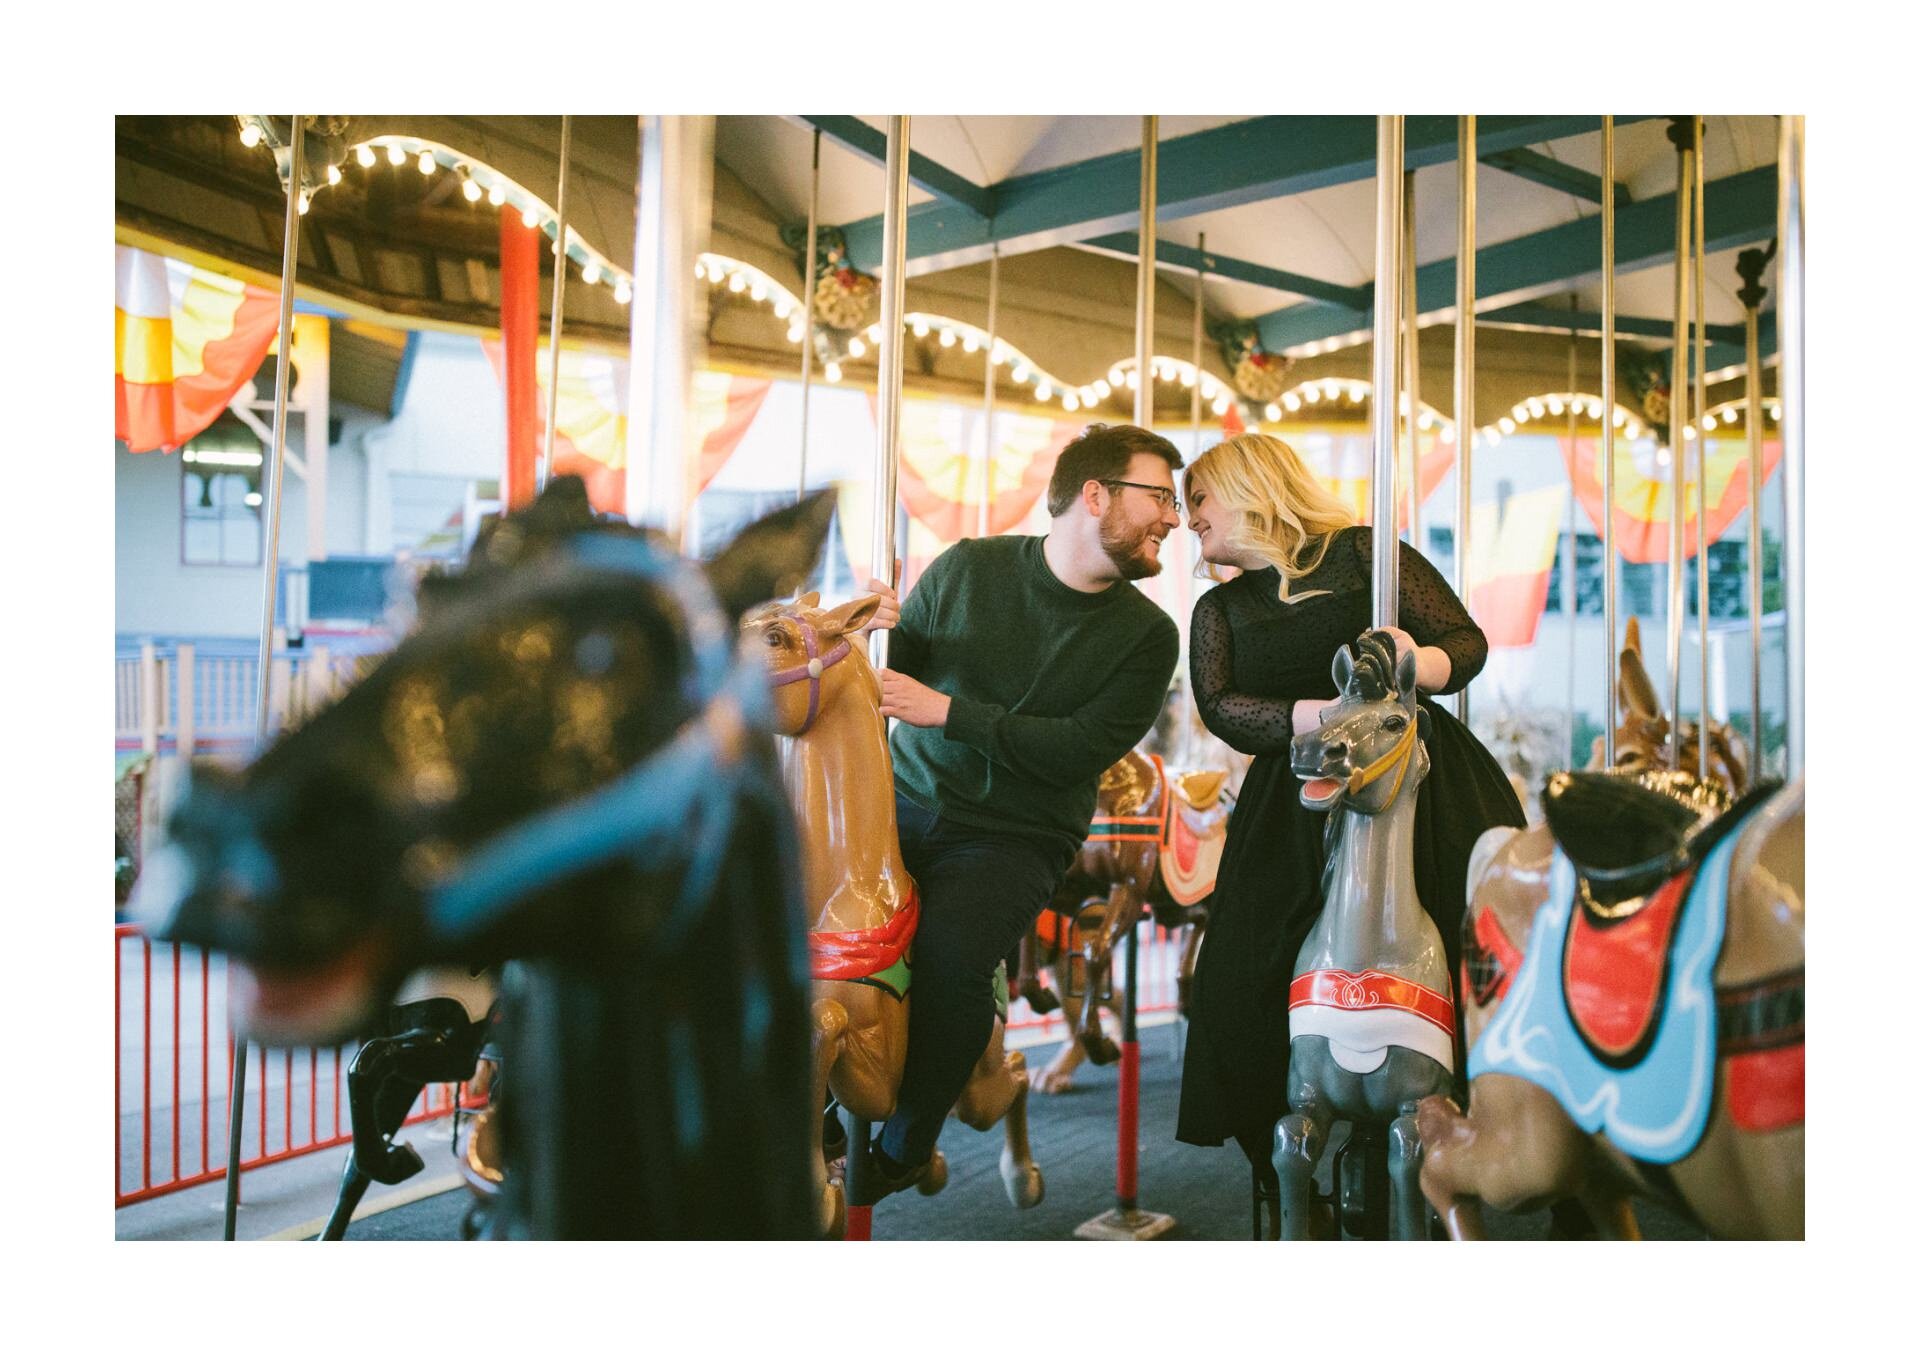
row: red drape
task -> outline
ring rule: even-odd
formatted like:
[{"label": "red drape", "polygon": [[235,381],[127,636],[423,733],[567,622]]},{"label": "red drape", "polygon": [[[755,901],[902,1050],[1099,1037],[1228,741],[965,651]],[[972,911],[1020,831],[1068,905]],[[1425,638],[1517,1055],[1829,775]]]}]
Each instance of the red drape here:
[{"label": "red drape", "polygon": [[539,334],[539,231],[525,226],[518,211],[509,206],[501,210],[501,328],[503,344],[507,439],[504,496],[508,510],[525,506],[534,498],[542,419],[535,363]]}]

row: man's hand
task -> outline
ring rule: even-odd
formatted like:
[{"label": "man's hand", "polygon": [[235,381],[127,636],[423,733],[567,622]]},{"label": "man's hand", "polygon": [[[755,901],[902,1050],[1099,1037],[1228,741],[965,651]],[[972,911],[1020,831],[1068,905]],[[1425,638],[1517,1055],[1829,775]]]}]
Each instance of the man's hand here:
[{"label": "man's hand", "polygon": [[[900,604],[895,586],[871,577],[867,582],[868,592],[882,598],[881,604],[865,627],[861,628],[862,633],[890,629],[897,624],[900,614]],[[896,558],[893,573],[896,584],[903,564]]]},{"label": "man's hand", "polygon": [[889,669],[881,669],[880,676],[882,684],[880,715],[899,719],[910,725],[923,728],[944,728],[952,699],[905,674]]}]

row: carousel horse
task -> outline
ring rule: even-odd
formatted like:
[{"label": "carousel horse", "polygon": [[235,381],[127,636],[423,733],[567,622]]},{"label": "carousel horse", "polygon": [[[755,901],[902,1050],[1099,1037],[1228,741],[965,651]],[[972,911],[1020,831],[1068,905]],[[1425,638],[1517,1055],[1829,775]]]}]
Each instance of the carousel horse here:
[{"label": "carousel horse", "polygon": [[490,976],[461,967],[434,967],[409,977],[373,1031],[363,1039],[347,1071],[347,1096],[352,1137],[334,1209],[319,1237],[323,1241],[342,1240],[356,1208],[370,1184],[396,1185],[423,1171],[424,1161],[409,1144],[395,1140],[413,1106],[429,1083],[476,1084],[472,1091],[484,1093],[490,1080],[481,1079],[482,1057],[495,1013],[495,990]]},{"label": "carousel horse", "polygon": [[804,1237],[814,1232],[808,1168],[807,975],[797,876],[799,846],[779,781],[764,670],[735,649],[733,621],[751,604],[791,590],[816,557],[832,508],[820,495],[750,526],[701,574],[651,534],[592,514],[579,479],[560,477],[530,507],[489,525],[459,572],[431,582],[436,605],[375,671],[236,775],[199,774],[138,888],[153,934],[229,952],[236,1024],[264,1043],[325,1043],[364,1026],[419,966],[512,957],[501,978],[504,1086],[492,1137],[505,1175],[488,1232],[495,1237]]},{"label": "carousel horse", "polygon": [[[1314,1198],[1313,1175],[1336,1120],[1354,1126],[1348,1149],[1361,1151],[1366,1212],[1375,1215],[1389,1187],[1388,1225],[1395,1240],[1426,1237],[1426,1205],[1417,1186],[1422,1145],[1413,1113],[1420,1099],[1451,1090],[1454,1079],[1454,1011],[1442,938],[1417,896],[1411,860],[1417,794],[1428,769],[1411,652],[1396,663],[1391,639],[1370,631],[1334,656],[1333,675],[1341,697],[1323,712],[1319,729],[1294,737],[1290,755],[1305,807],[1329,812],[1323,910],[1300,949],[1288,995],[1290,1023],[1289,1110],[1277,1127],[1273,1162],[1279,1177],[1280,1237],[1306,1239]],[[1381,1128],[1385,1127],[1385,1182],[1376,1169]]]},{"label": "carousel horse", "polygon": [[[870,595],[825,612],[813,595],[761,609],[744,625],[751,646],[761,651],[774,688],[774,728],[784,736],[782,767],[804,844],[800,874],[813,966],[813,1164],[818,1233],[837,1238],[845,1229],[846,1205],[841,1184],[828,1179],[823,1107],[829,1095],[852,1115],[878,1124],[892,1114],[905,1063],[911,978],[911,946],[918,915],[918,894],[899,850],[891,758],[879,706],[882,687],[856,634],[871,620],[880,600]],[[996,985],[1002,1003],[990,1039],[955,1107],[955,1115],[977,1131],[1005,1122],[1000,1171],[1009,1199],[1020,1209],[1038,1205],[1045,1191],[1041,1171],[1032,1161],[1027,1132],[1028,1078],[1023,1054],[1005,1051],[1004,974]],[[931,1196],[946,1185],[946,1161],[938,1149],[918,1191]]]},{"label": "carousel horse", "polygon": [[1481,1237],[1480,1203],[1511,1212],[1577,1199],[1605,1237],[1638,1237],[1630,1197],[1655,1196],[1677,1206],[1717,1237],[1798,1238],[1804,1236],[1804,784],[1764,784],[1737,798],[1718,780],[1699,781],[1691,771],[1652,768],[1556,773],[1545,787],[1546,829],[1491,829],[1476,846],[1469,869],[1462,975],[1470,1111],[1439,1095],[1422,1102],[1418,1118],[1427,1150],[1421,1186],[1455,1238]]},{"label": "carousel horse", "polygon": [[[1176,982],[1180,1011],[1184,1013],[1193,965],[1205,930],[1206,915],[1233,801],[1225,768],[1171,773],[1159,756],[1133,750],[1101,775],[1089,835],[1043,914],[1022,943],[1015,991],[1039,1014],[1066,1007],[1069,1030],[1075,1034],[1034,1081],[1040,1091],[1052,1094],[1070,1089],[1072,1073],[1085,1058],[1104,1066],[1118,1059],[1119,1051],[1102,1026],[1100,1009],[1112,1011],[1117,1001],[1111,978],[1114,950],[1149,906],[1157,925],[1169,930],[1186,928]],[[1048,989],[1039,975],[1041,965],[1051,966],[1060,994]]]},{"label": "carousel horse", "polygon": [[[1615,767],[1630,772],[1678,765],[1682,769],[1698,769],[1700,725],[1696,722],[1681,722],[1677,765],[1668,750],[1673,724],[1668,718],[1642,660],[1637,617],[1628,619],[1619,660],[1616,686]],[[1743,739],[1729,726],[1709,720],[1709,774],[1737,796],[1748,784],[1748,755]],[[1588,771],[1606,768],[1603,736],[1592,741]]]}]

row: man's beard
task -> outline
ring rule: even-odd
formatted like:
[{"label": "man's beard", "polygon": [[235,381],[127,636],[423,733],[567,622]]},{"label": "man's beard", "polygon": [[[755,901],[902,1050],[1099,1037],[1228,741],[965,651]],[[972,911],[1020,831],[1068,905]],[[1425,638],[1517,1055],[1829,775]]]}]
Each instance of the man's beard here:
[{"label": "man's beard", "polygon": [[1116,502],[1100,520],[1100,544],[1124,580],[1134,580],[1156,576],[1161,570],[1160,561],[1144,553],[1144,544],[1157,525],[1153,521],[1134,528],[1128,526]]}]

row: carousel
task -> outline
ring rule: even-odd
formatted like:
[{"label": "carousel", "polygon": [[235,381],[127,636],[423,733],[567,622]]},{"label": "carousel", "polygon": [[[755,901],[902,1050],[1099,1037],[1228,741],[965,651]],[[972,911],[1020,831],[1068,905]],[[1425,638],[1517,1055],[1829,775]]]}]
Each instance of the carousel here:
[{"label": "carousel", "polygon": [[[171,1113],[130,1065],[115,1068],[123,1211],[177,1190],[223,1191],[228,1239],[249,1166],[328,1149],[342,1162],[318,1238],[356,1237],[380,1191],[443,1176],[454,1189],[380,1215],[395,1236],[509,1239],[1804,1238],[1805,595],[1802,117],[407,117],[249,114],[117,121],[117,469],[123,500],[179,460],[186,564],[251,564],[231,736],[212,738],[218,692],[156,583],[119,622],[137,718],[123,716],[120,955],[173,957]],[[1227,729],[1199,678],[1198,603],[1246,569],[1201,556],[1192,483],[1138,590],[1174,620],[1181,654],[1159,722],[1100,775],[1084,843],[997,976],[994,1025],[916,1189],[894,1188],[877,1138],[903,1088],[921,901],[896,822],[884,615],[959,541],[1049,531],[1048,482],[1062,451],[1093,423],[1153,430],[1187,461],[1251,434],[1283,441],[1358,530],[1371,587],[1334,656],[1319,720],[1258,751]],[[1175,1141],[1173,1106],[1239,932],[1215,884],[1266,757],[1322,843],[1321,906],[1256,999],[1285,1042],[1258,1153]],[[1417,809],[1452,792],[1434,757],[1455,728],[1497,757],[1512,818],[1464,843],[1464,914],[1438,925]],[[1485,665],[1437,697],[1400,635],[1416,567],[1472,617]],[[224,975],[220,1035],[202,978],[198,1062],[181,1048],[187,973]],[[389,582],[355,629],[335,589],[352,562]],[[414,1143],[437,1106],[451,1121],[435,1172]],[[183,1120],[181,1068],[204,1084]]]}]

